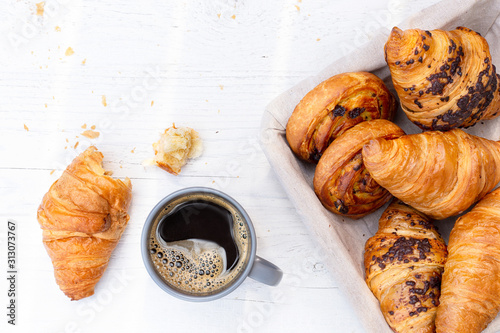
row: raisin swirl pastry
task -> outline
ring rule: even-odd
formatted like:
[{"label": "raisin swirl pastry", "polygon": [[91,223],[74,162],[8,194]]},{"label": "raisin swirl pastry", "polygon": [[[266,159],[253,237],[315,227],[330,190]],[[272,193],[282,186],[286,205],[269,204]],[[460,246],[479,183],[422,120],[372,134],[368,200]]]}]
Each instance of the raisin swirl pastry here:
[{"label": "raisin swirl pastry", "polygon": [[426,216],[398,200],[394,200],[384,212],[379,221],[379,228],[375,235],[366,242],[364,255],[365,277],[367,284],[380,303],[381,310],[387,322],[394,332],[409,332],[428,333],[435,332],[435,320],[440,294],[441,277],[447,254],[446,246],[444,241],[437,230]]},{"label": "raisin swirl pastry", "polygon": [[447,132],[431,131],[418,134],[407,135],[394,140],[374,139],[364,146],[362,152],[364,163],[374,180],[389,191],[393,195],[430,217],[436,219],[443,219],[463,212],[493,189],[500,180],[500,142],[490,140],[469,134],[458,128]]},{"label": "raisin swirl pastry", "polygon": [[374,181],[364,166],[361,152],[363,145],[376,138],[395,139],[405,134],[403,130],[389,120],[378,119],[360,123],[351,128],[338,137],[325,151],[318,163],[316,168],[313,182],[316,195],[327,209],[337,214],[353,218],[360,218],[378,209],[390,200],[392,196],[389,192]]},{"label": "raisin swirl pastry", "polygon": [[481,120],[494,118],[499,115],[500,107],[499,77],[496,73],[495,67],[491,62],[491,57],[487,41],[479,34],[467,28],[461,27],[451,31],[436,30],[428,31],[417,29],[402,30],[396,27],[392,31],[385,46],[385,57],[390,69],[393,82],[401,103],[402,108],[410,120],[424,130],[448,130],[459,127],[469,127]]},{"label": "raisin swirl pastry", "polygon": [[392,119],[397,106],[394,98],[380,78],[368,72],[350,72],[336,75],[324,81],[307,93],[294,110],[288,121],[286,128],[286,137],[293,152],[302,159],[313,163],[317,163],[322,154],[332,141],[348,129],[360,122],[373,119]]}]

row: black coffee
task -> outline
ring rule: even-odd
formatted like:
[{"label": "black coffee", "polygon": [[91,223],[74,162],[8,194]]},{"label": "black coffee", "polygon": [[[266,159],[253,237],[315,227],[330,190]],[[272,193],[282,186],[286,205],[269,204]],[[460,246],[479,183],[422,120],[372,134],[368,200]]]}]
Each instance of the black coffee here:
[{"label": "black coffee", "polygon": [[177,290],[194,295],[210,295],[226,288],[238,277],[247,266],[252,247],[248,225],[237,209],[223,198],[207,193],[193,193],[176,199],[169,203],[156,218],[151,229],[149,250],[152,264],[164,281]]},{"label": "black coffee", "polygon": [[198,200],[184,203],[183,203],[174,208],[170,213],[162,218],[159,223],[158,232],[161,239],[168,243],[191,239],[197,239],[215,243],[220,246],[225,250],[226,258],[226,269],[229,270],[236,264],[239,254],[237,246],[234,239],[233,220],[233,216],[227,209],[209,201]]}]

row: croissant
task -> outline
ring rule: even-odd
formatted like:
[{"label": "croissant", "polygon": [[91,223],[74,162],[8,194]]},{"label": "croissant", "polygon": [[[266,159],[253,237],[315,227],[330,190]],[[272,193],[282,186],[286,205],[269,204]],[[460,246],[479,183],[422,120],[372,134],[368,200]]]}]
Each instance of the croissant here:
[{"label": "croissant", "polygon": [[293,152],[302,159],[309,162],[317,163],[319,159],[330,143],[348,129],[360,122],[373,119],[392,119],[396,109],[396,101],[381,79],[373,74],[366,72],[354,72],[336,75],[324,81],[306,94],[296,107],[289,119],[286,128],[286,137]]},{"label": "croissant", "polygon": [[388,120],[378,119],[360,123],[349,129],[339,136],[324,152],[317,165],[314,176],[314,187],[316,194],[324,206],[334,213],[354,218],[360,218],[378,209],[391,199],[392,195],[373,180],[363,164],[361,149],[369,140],[377,138],[394,139],[405,134],[398,126]]},{"label": "croissant", "polygon": [[101,277],[107,266],[112,252],[116,246],[127,224],[129,218],[127,211],[131,198],[131,184],[128,178],[123,181],[114,179],[108,176],[102,167],[103,156],[95,147],[91,146],[73,160],[58,180],[53,183],[49,190],[44,196],[38,210],[38,220],[43,232],[43,242],[53,264],[55,279],[61,290],[72,300],[78,300],[94,294],[94,287]]},{"label": "croissant", "polygon": [[448,132],[433,131],[404,136],[394,140],[374,139],[364,146],[362,152],[364,163],[369,172],[374,180],[396,197],[430,217],[436,219],[441,219],[458,214],[464,211],[494,188],[500,180],[500,143],[471,135],[459,129],[455,129]]},{"label": "croissant", "polygon": [[394,86],[401,102],[402,108],[410,120],[424,130],[448,130],[459,127],[469,127],[481,120],[494,118],[499,115],[500,107],[500,93],[498,89],[498,76],[491,57],[487,41],[477,33],[467,28],[461,27],[451,31],[436,30],[428,31],[417,29],[411,29],[403,31],[396,27],[392,31],[385,46],[385,57],[390,70]]},{"label": "croissant", "polygon": [[449,256],[445,266],[442,284],[442,294],[437,312],[436,323],[437,332],[473,333],[482,331],[496,316],[500,309],[500,281],[499,277],[500,267],[500,190],[497,189],[484,197],[470,212],[457,219],[449,238]]},{"label": "croissant", "polygon": [[409,332],[414,333],[435,332],[434,322],[439,301],[440,293],[441,276],[447,254],[446,245],[437,230],[426,216],[422,214],[398,200],[394,200],[381,216],[377,233],[366,242],[364,255],[365,277],[367,284],[380,303],[381,310],[387,322],[394,332]]}]

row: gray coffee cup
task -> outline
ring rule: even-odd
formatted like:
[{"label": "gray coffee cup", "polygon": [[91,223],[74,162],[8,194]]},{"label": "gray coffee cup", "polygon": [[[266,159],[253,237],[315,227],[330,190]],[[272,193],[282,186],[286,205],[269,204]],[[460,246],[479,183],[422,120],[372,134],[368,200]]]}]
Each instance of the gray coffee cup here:
[{"label": "gray coffee cup", "polygon": [[[250,217],[239,203],[227,194],[215,189],[204,187],[190,187],[172,193],[161,200],[153,209],[148,216],[144,225],[141,238],[141,251],[144,264],[150,276],[159,287],[166,292],[180,299],[191,301],[208,301],[218,299],[229,294],[241,285],[247,276],[259,282],[272,286],[278,285],[282,278],[283,273],[280,268],[268,261],[256,255],[257,239]],[[216,270],[209,266],[216,267],[217,262],[213,263],[207,253],[220,251],[220,247],[206,246],[205,242],[200,241],[202,245],[200,250],[197,239],[169,242],[161,232],[165,229],[163,224],[172,222],[164,222],[169,216],[186,214],[180,210],[192,203],[196,203],[199,207],[204,208],[198,203],[207,201],[206,205],[213,205],[222,207],[229,212],[234,220],[234,229],[232,237],[237,238],[235,242],[240,250],[240,255],[234,265],[222,274],[217,275],[219,270],[225,269],[220,264]],[[189,228],[197,225],[188,221]],[[226,252],[222,251],[224,255],[220,257],[227,259]],[[219,261],[217,256],[213,254],[214,261]],[[199,216],[203,216],[205,211],[201,211]],[[210,278],[216,274],[216,279]],[[200,255],[201,260],[195,255]],[[198,223],[204,223],[201,219]],[[199,269],[203,264],[203,269]]]}]

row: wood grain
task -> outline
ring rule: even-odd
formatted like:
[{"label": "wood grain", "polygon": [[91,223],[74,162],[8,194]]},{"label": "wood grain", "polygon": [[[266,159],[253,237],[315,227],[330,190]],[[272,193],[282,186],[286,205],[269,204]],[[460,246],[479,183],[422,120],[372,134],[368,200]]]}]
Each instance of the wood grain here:
[{"label": "wood grain", "polygon": [[[3,51],[0,56],[0,143],[0,168],[1,220],[13,219],[18,222],[19,292],[19,329],[23,331],[52,332],[95,332],[112,331],[135,332],[157,329],[176,331],[198,330],[224,332],[333,332],[364,332],[346,303],[345,296],[321,262],[321,256],[276,178],[258,144],[258,132],[264,108],[275,96],[369,40],[377,28],[389,28],[420,9],[437,2],[430,0],[408,3],[401,1],[302,1],[238,1],[234,0],[117,2],[105,1],[46,1],[44,16],[36,16],[35,1],[10,2],[0,14]],[[187,186],[210,186],[226,191],[244,206],[253,220],[258,236],[258,254],[280,266],[286,274],[279,287],[269,288],[248,278],[237,291],[218,301],[201,304],[186,303],[166,295],[151,280],[143,267],[139,245],[143,222],[153,206],[168,193]],[[134,186],[130,222],[93,297],[70,303],[55,285],[51,263],[43,248],[40,230],[36,222],[36,209],[42,196],[70,161],[90,144],[95,144],[105,155],[105,168],[112,170],[116,177],[130,177]],[[189,162],[177,178],[157,168],[141,166],[141,162],[153,154],[152,144],[173,122],[195,128],[203,139],[205,150],[202,156]],[[84,123],[89,129],[93,124],[100,135],[95,140],[82,136]],[[6,282],[1,278],[0,291],[7,290]],[[0,232],[2,244],[7,230],[3,226]],[[1,250],[0,261],[6,262],[6,252]],[[0,327],[13,331],[3,320]],[[75,54],[65,56],[68,46]],[[16,34],[22,42],[11,41]]]}]

